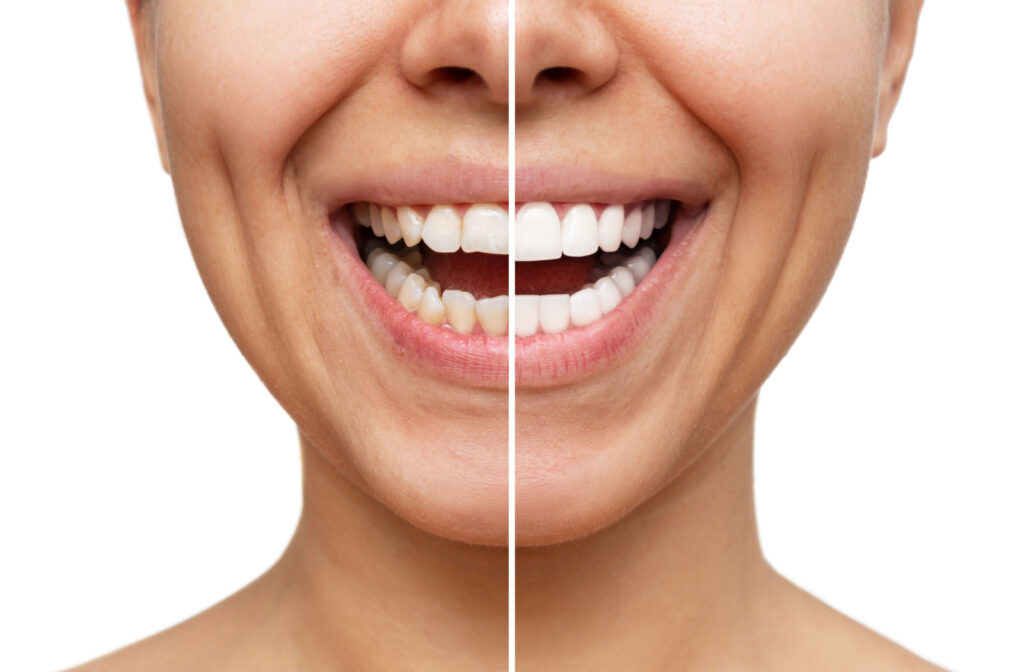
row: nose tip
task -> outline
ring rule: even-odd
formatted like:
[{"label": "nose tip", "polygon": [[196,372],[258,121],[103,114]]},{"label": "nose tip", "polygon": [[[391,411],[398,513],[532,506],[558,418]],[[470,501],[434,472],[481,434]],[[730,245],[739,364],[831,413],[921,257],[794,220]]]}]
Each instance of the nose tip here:
[{"label": "nose tip", "polygon": [[518,0],[516,15],[516,106],[528,105],[550,96],[562,97],[587,94],[602,87],[616,76],[619,66],[620,54],[615,38],[598,16],[565,0]]},{"label": "nose tip", "polygon": [[507,105],[509,98],[508,59],[508,5],[506,0],[457,0],[444,3],[433,13],[417,24],[406,40],[401,51],[401,69],[406,80],[420,89],[440,95],[447,93],[472,96],[497,105]]}]

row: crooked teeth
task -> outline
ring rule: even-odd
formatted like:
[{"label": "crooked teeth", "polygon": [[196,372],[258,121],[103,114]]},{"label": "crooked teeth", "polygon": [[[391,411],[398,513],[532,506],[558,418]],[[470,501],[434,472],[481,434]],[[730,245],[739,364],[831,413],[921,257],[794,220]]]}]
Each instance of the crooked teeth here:
[{"label": "crooked teeth", "polygon": [[526,203],[519,207],[516,217],[516,261],[540,261],[557,259],[563,256],[580,257],[594,254],[600,249],[607,252],[618,250],[623,244],[630,248],[636,247],[640,240],[649,239],[655,230],[662,228],[667,224],[671,211],[671,200],[659,199],[627,206],[617,205],[606,206],[599,217],[593,205],[585,204],[571,205],[560,220],[557,210],[551,203],[543,202]]}]

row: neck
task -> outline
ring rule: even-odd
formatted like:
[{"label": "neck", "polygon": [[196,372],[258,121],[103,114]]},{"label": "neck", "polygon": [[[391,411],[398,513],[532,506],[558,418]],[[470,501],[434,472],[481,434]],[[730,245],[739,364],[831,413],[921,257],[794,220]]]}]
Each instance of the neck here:
[{"label": "neck", "polygon": [[516,563],[516,619],[517,663],[525,670],[585,669],[590,670],[655,669],[725,669],[723,656],[740,648],[740,634],[752,632],[753,605],[760,604],[773,575],[761,555],[754,512],[752,466],[754,405],[753,401],[711,447],[661,492],[613,526],[585,538],[556,546],[517,549]]},{"label": "neck", "polygon": [[297,531],[286,553],[273,571],[273,579],[291,607],[289,628],[301,639],[296,643],[307,658],[311,655],[327,669],[407,669],[428,670],[475,669],[507,669],[508,549],[477,547],[442,539],[413,527],[356,487],[303,438],[303,510]]}]

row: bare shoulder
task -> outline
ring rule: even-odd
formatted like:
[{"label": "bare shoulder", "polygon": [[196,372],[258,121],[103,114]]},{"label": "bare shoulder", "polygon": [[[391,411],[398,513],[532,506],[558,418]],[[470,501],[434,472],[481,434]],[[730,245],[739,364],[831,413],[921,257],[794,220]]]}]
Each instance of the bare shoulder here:
[{"label": "bare shoulder", "polygon": [[273,638],[265,635],[273,630],[273,625],[262,615],[268,612],[259,608],[260,592],[253,584],[212,607],[185,621],[149,637],[67,671],[72,672],[123,672],[143,670],[150,672],[168,672],[181,670],[231,672],[235,670],[259,671],[265,669],[289,669],[280,658],[280,649],[276,647],[266,650]]},{"label": "bare shoulder", "polygon": [[791,655],[786,657],[797,666],[788,669],[809,669],[848,672],[867,670],[882,672],[944,672],[941,668],[923,659],[892,641],[844,615],[780,576],[772,604],[762,606],[772,617],[766,634],[778,643],[784,642]]}]

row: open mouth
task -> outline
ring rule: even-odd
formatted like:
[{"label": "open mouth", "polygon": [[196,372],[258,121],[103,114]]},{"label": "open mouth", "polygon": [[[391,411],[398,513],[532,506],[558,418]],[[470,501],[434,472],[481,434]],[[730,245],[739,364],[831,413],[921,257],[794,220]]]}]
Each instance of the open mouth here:
[{"label": "open mouth", "polygon": [[[586,327],[612,312],[647,277],[669,242],[673,220],[694,220],[705,206],[666,199],[652,199],[628,204],[606,204],[531,202],[516,206],[516,313],[515,336],[522,338]],[[508,328],[508,208],[500,204],[445,205],[392,207],[359,201],[348,206],[357,230],[356,244],[369,272],[402,307],[430,325],[464,334],[506,335]]]}]

